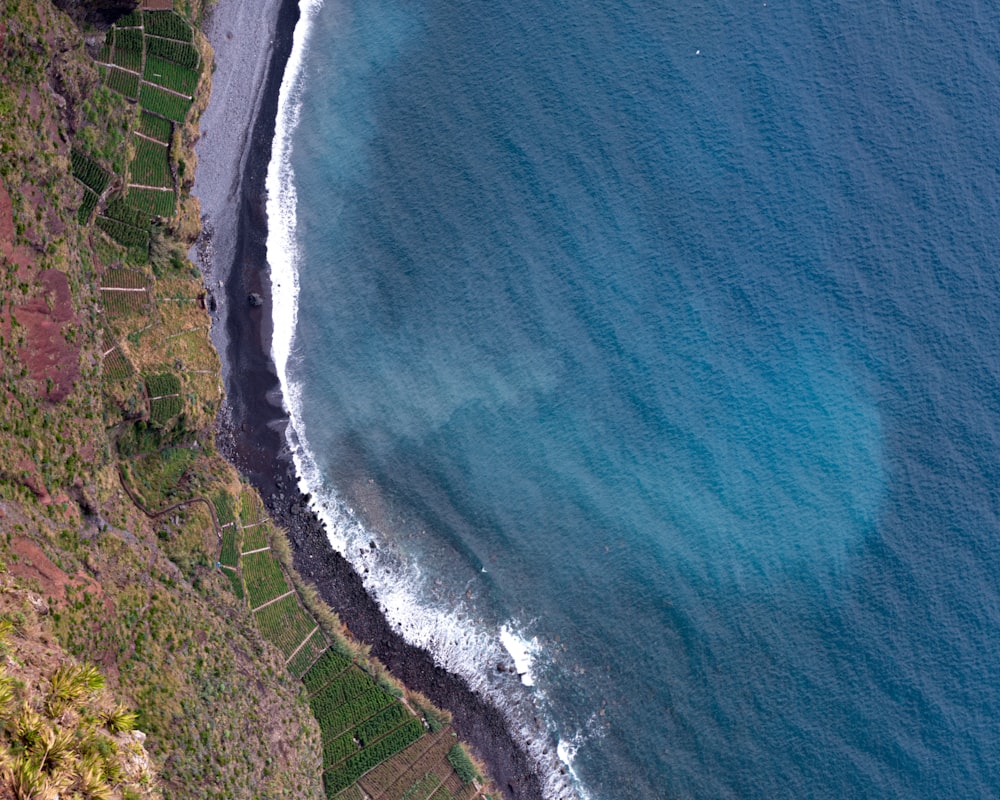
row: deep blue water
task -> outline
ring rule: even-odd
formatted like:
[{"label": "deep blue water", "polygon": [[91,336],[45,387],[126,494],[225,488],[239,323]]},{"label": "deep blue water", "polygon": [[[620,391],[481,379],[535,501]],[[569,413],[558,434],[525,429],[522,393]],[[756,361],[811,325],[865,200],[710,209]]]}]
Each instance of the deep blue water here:
[{"label": "deep blue water", "polygon": [[[582,790],[597,798],[988,798],[1000,796],[1000,346],[1000,12],[985,2],[820,3],[629,0],[424,1],[326,0],[313,25],[302,73],[301,117],[291,140],[297,202],[299,313],[288,377],[313,488],[324,500],[335,541],[357,562],[400,625],[509,704],[514,721],[537,715],[571,760]],[[494,669],[502,625],[535,642],[532,690]]]}]

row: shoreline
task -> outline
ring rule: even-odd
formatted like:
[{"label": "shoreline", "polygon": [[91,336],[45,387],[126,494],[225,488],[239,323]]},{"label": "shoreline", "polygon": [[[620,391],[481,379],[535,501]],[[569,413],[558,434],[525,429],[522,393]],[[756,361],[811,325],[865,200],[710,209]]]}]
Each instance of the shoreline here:
[{"label": "shoreline", "polygon": [[[541,781],[530,756],[510,731],[503,712],[471,690],[463,679],[437,666],[430,652],[410,645],[392,629],[352,566],[331,547],[323,524],[308,506],[310,498],[301,494],[286,437],[289,420],[282,404],[282,391],[270,353],[272,326],[269,274],[266,253],[267,225],[265,180],[271,157],[279,92],[299,15],[297,0],[266,0],[256,5],[253,19],[233,0],[222,0],[211,10],[206,32],[217,50],[218,80],[204,118],[206,142],[198,142],[199,163],[194,192],[202,202],[204,232],[195,248],[210,297],[213,342],[220,353],[226,397],[218,422],[219,449],[259,491],[272,517],[286,531],[293,549],[295,568],[310,581],[347,626],[398,679],[453,714],[456,732],[486,764],[491,778],[509,800],[541,799]],[[211,138],[216,124],[244,133],[237,144],[231,135]],[[270,47],[261,47],[252,31],[270,31]],[[252,292],[261,295],[264,304],[252,308],[247,299]],[[226,96],[216,97],[216,86]]]}]

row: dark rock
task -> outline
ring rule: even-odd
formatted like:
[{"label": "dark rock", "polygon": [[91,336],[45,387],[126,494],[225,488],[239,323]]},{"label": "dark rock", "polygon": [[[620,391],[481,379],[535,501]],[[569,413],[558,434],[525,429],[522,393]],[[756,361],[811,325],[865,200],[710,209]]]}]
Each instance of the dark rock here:
[{"label": "dark rock", "polygon": [[263,298],[260,294],[256,292],[251,292],[248,297],[248,301],[251,307],[259,307],[263,305]]}]

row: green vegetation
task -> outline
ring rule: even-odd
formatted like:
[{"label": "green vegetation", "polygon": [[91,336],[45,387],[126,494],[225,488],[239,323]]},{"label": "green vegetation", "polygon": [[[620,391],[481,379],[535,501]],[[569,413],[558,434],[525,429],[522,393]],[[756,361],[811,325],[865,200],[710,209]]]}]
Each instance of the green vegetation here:
[{"label": "green vegetation", "polygon": [[152,85],[144,83],[140,87],[139,102],[146,110],[154,113],[176,122],[183,122],[191,105],[191,99],[175,95]]},{"label": "green vegetation", "polygon": [[332,681],[350,666],[351,662],[344,656],[330,649],[324,653],[302,678],[303,682],[310,693],[314,694]]},{"label": "green vegetation", "polygon": [[146,11],[143,15],[146,34],[191,42],[193,36],[191,25],[184,18],[172,11]]},{"label": "green vegetation", "polygon": [[133,145],[136,152],[130,167],[131,182],[136,184],[173,187],[173,180],[170,170],[167,146],[161,145],[141,137],[133,137]]},{"label": "green vegetation", "polygon": [[149,238],[148,230],[132,226],[122,222],[99,214],[95,221],[96,226],[112,239],[127,248],[148,248]]},{"label": "green vegetation", "polygon": [[200,60],[197,49],[192,45],[176,41],[151,37],[147,37],[147,51],[149,56],[156,56],[176,64],[180,67],[196,70],[199,66]]},{"label": "green vegetation", "polygon": [[470,783],[480,778],[478,771],[466,752],[458,743],[449,750],[447,757],[449,762],[455,771],[464,783]]},{"label": "green vegetation", "polygon": [[147,376],[146,381],[146,386],[150,397],[154,398],[166,395],[171,395],[179,393],[181,388],[181,384],[179,378],[172,373],[160,373]]},{"label": "green vegetation", "polygon": [[140,111],[139,126],[138,130],[143,134],[159,141],[164,144],[169,144],[171,138],[173,126],[170,121],[151,114],[145,111]]},{"label": "green vegetation", "polygon": [[85,188],[82,201],[78,211],[77,218],[78,223],[82,225],[88,225],[92,215],[97,206],[98,200],[98,195],[88,188]]},{"label": "green vegetation", "polygon": [[143,49],[143,34],[141,30],[133,28],[123,28],[119,27],[115,29],[114,45],[115,50],[135,51],[141,54]]},{"label": "green vegetation", "polygon": [[296,597],[293,593],[255,612],[255,616],[262,635],[279,648],[287,659],[293,654],[315,627],[315,623],[301,607]]},{"label": "green vegetation", "polygon": [[136,208],[144,211],[147,216],[156,216],[166,218],[173,217],[175,210],[175,196],[172,189],[168,191],[145,188],[130,187],[127,193],[127,201]]},{"label": "green vegetation", "polygon": [[72,172],[73,176],[96,194],[101,195],[107,187],[110,180],[110,174],[93,160],[77,150],[73,150],[71,158]]},{"label": "green vegetation", "polygon": [[139,73],[142,68],[142,54],[141,50],[136,50],[119,48],[115,48],[113,53],[112,62],[120,67],[134,73]]},{"label": "green vegetation", "polygon": [[135,208],[120,197],[116,197],[107,204],[104,213],[109,218],[114,219],[134,227],[143,228],[148,225],[148,216],[143,212]]},{"label": "green vegetation", "polygon": [[106,85],[112,90],[126,97],[135,100],[139,94],[139,76],[135,73],[112,67],[110,68],[101,68],[104,75]]},{"label": "green vegetation", "polygon": [[243,528],[243,542],[242,546],[243,552],[248,552],[254,550],[258,550],[269,546],[268,535],[267,536],[268,527],[266,523],[258,523],[252,527]]},{"label": "green vegetation", "polygon": [[186,95],[192,95],[196,89],[200,74],[197,70],[181,66],[158,56],[151,54],[147,56],[143,76],[144,80],[160,85]]},{"label": "green vegetation", "polygon": [[289,588],[282,572],[273,556],[270,552],[265,551],[242,556],[241,561],[242,571],[249,601],[252,608],[256,608],[264,603],[288,592]]}]

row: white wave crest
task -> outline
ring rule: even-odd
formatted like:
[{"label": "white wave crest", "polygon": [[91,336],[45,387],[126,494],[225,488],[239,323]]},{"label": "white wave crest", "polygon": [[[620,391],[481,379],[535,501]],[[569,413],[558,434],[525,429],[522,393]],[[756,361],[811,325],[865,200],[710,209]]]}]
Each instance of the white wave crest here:
[{"label": "white wave crest", "polygon": [[[476,609],[461,596],[444,602],[427,600],[426,583],[418,565],[394,552],[390,542],[381,541],[375,550],[367,545],[380,537],[367,530],[327,485],[306,441],[299,386],[289,378],[288,369],[295,350],[295,332],[298,314],[300,252],[297,242],[297,196],[292,162],[292,138],[300,118],[304,59],[316,15],[323,5],[323,0],[300,0],[300,20],[294,32],[292,49],[280,89],[272,155],[266,179],[268,227],[267,246],[274,322],[271,351],[291,423],[287,435],[302,491],[312,496],[311,506],[323,522],[332,546],[352,563],[393,628],[410,643],[428,650],[440,666],[463,677],[476,692],[491,699],[505,714],[512,728],[526,745],[542,776],[544,800],[589,800],[572,771],[571,761],[560,760],[568,751],[561,745],[553,749],[554,736],[545,723],[546,696],[536,685],[532,669],[542,647],[511,621],[497,628],[476,617]],[[510,656],[522,683],[512,682],[508,673],[498,673],[495,667]]]}]

